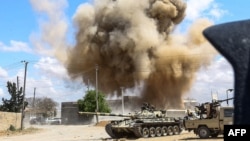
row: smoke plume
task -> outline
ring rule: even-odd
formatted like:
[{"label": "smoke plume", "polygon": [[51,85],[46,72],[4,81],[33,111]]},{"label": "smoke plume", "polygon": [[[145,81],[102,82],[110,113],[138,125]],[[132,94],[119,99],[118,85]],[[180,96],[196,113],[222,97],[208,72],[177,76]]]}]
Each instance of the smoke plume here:
[{"label": "smoke plume", "polygon": [[215,52],[203,37],[202,30],[213,23],[204,19],[200,20],[193,24],[188,33],[185,37],[172,34],[176,26],[184,19],[185,15],[186,4],[181,0],[95,0],[93,4],[83,4],[79,6],[74,16],[74,22],[77,29],[76,40],[76,45],[68,51],[67,69],[72,78],[82,77],[84,84],[89,83],[94,86],[96,82],[96,65],[98,65],[98,89],[103,92],[109,95],[121,95],[120,88],[131,89],[136,89],[139,84],[143,84],[143,86],[138,103],[149,102],[157,107],[168,108],[182,108],[182,97],[191,87],[195,77],[195,73],[203,66],[208,65]]},{"label": "smoke plume", "polygon": [[67,6],[68,5],[66,0],[52,0],[54,1],[48,0],[30,0],[30,2],[34,10],[39,13],[40,16],[39,23],[41,30],[39,34],[35,33],[34,32],[31,36],[31,40],[33,45],[38,53],[42,55],[53,56],[54,56],[59,60],[62,62],[66,62],[66,49],[68,45],[66,41],[66,37],[68,28],[68,25],[65,14],[64,15],[64,10]]}]

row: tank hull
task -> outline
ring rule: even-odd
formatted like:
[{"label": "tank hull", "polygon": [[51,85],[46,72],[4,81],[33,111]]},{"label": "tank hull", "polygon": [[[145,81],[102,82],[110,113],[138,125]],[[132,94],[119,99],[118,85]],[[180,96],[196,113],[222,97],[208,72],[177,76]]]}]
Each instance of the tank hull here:
[{"label": "tank hull", "polygon": [[79,112],[79,114],[89,114],[94,115],[107,116],[124,117],[123,119],[119,120],[113,120],[105,126],[105,129],[108,135],[112,138],[127,138],[131,137],[136,138],[134,137],[139,138],[143,137],[143,138],[160,136],[175,135],[180,134],[183,129],[183,122],[182,118],[178,117],[169,117],[166,112],[166,110],[156,110],[153,105],[152,105],[148,103],[144,103],[142,106],[140,111],[134,113],[130,113],[127,115],[118,114],[110,113],[105,113],[83,112]]},{"label": "tank hull", "polygon": [[180,121],[162,121],[166,119],[155,121],[155,119],[148,120],[150,119],[145,119],[145,121],[142,119],[138,120],[132,120],[122,121],[124,120],[116,121],[112,121],[106,125],[105,129],[107,134],[112,138],[131,138],[129,137],[138,138],[143,138],[160,136],[175,135],[182,133],[183,127]]}]

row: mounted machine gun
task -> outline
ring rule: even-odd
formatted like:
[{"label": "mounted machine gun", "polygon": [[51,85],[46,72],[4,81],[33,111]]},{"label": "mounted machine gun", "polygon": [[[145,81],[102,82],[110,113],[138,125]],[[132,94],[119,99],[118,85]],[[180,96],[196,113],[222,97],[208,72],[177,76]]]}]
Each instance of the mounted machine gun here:
[{"label": "mounted machine gun", "polygon": [[224,125],[228,125],[232,124],[233,118],[232,119],[233,115],[234,108],[232,107],[225,107],[221,106],[222,102],[234,99],[235,98],[229,98],[229,99],[213,101],[211,102],[202,103],[200,106],[196,106],[196,112],[198,116],[199,117],[193,118],[185,118],[184,123],[185,130],[192,131],[201,138],[217,137],[219,134],[223,134],[224,132]]},{"label": "mounted machine gun", "polygon": [[218,107],[221,106],[221,103],[226,101],[234,99],[235,98],[227,98],[229,99],[219,100],[218,100],[210,102],[203,103],[199,106],[196,106],[197,110],[196,112],[200,117],[201,118],[208,118],[208,119],[217,117],[218,113]]}]

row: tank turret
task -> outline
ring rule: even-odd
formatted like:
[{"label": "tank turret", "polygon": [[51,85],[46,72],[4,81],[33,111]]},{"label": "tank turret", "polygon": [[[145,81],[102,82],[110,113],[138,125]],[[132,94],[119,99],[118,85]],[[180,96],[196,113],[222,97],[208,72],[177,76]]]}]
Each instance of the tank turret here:
[{"label": "tank turret", "polygon": [[175,135],[180,134],[180,133],[183,129],[183,117],[176,118],[172,117],[168,117],[166,114],[166,110],[156,110],[154,106],[149,104],[150,103],[144,103],[141,108],[142,109],[138,112],[130,113],[125,115],[121,114],[108,113],[88,112],[79,112],[79,114],[86,114],[104,116],[108,116],[127,117],[122,120],[111,120],[105,127],[106,132],[109,136],[113,138],[134,137],[140,138],[141,137],[145,137],[143,138],[149,137],[162,136],[171,135]]}]

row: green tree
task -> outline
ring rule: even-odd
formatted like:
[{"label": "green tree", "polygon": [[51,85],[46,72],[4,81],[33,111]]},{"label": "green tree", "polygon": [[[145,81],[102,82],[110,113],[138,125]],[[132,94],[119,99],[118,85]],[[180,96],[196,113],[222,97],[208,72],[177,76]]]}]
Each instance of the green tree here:
[{"label": "green tree", "polygon": [[[91,91],[87,91],[87,92],[83,99],[79,99],[78,101],[79,111],[88,112],[95,112],[96,108],[96,91],[94,90],[89,90]],[[107,102],[103,93],[102,92],[98,92],[98,102],[99,112],[111,112],[111,110],[108,104],[107,103]]]},{"label": "green tree", "polygon": [[[22,86],[19,90],[18,88],[17,90],[16,83],[12,83],[8,81],[7,84],[7,88],[10,95],[11,96],[9,100],[7,99],[2,98],[2,103],[4,104],[0,105],[0,109],[1,111],[12,112],[21,112],[23,103],[23,99]],[[24,102],[24,108],[29,104],[26,102]]]}]

